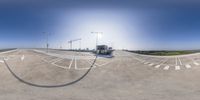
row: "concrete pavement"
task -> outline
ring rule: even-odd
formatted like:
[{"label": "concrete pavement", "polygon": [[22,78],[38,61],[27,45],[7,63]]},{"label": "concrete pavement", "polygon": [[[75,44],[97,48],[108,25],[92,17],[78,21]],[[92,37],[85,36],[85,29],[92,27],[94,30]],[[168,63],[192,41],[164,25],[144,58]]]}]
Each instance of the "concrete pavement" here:
[{"label": "concrete pavement", "polygon": [[200,73],[200,54],[195,54],[183,56],[160,57],[154,56],[146,56],[124,51],[114,51],[114,58],[97,58],[93,67],[86,76],[79,81],[71,85],[54,88],[36,87],[31,85],[25,84],[12,75],[6,66],[6,63],[16,75],[27,82],[40,85],[57,85],[71,82],[83,76],[88,70],[96,58],[93,54],[64,51],[50,50],[48,54],[41,50],[23,49],[18,49],[4,53],[0,53],[0,99],[7,100],[17,100],[15,99],[26,100],[40,99],[45,100],[57,100],[55,99],[64,100],[103,100],[107,99],[112,100],[172,100],[200,100],[200,81],[199,77]]}]

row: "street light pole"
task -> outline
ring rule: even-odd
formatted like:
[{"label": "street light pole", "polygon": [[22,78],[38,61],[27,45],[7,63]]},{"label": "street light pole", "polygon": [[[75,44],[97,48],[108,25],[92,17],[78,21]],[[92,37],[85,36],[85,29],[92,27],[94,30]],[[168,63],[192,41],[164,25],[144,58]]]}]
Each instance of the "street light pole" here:
[{"label": "street light pole", "polygon": [[46,36],[46,50],[48,54],[49,42],[48,44],[49,38],[49,33],[43,32]]}]

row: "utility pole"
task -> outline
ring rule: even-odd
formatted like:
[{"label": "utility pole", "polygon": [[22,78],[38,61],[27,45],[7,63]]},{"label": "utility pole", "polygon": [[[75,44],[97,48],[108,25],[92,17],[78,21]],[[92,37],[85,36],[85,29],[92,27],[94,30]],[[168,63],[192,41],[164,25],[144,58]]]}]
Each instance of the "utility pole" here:
[{"label": "utility pole", "polygon": [[46,51],[48,54],[49,42],[48,44],[49,40],[49,33],[43,32],[45,34],[46,38]]},{"label": "utility pole", "polygon": [[98,39],[100,34],[103,34],[103,32],[91,32],[92,34],[96,34],[96,53],[97,51]]}]

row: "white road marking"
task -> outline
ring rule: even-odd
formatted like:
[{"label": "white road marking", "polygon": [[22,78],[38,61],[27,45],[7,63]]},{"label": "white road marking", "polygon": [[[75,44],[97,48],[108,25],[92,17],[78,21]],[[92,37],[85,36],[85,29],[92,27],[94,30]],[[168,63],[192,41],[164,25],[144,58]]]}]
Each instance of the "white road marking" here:
[{"label": "white road marking", "polygon": [[133,58],[141,62],[141,63],[145,62],[145,61],[139,58],[134,55],[134,56],[131,57]]},{"label": "white road marking", "polygon": [[198,66],[199,64],[200,63],[194,62],[193,63]]},{"label": "white road marking", "polygon": [[[88,60],[86,60],[86,62],[92,65],[93,64],[92,61]],[[94,63],[93,68],[96,68],[98,66],[95,64]]]},{"label": "white road marking", "polygon": [[76,56],[74,60],[75,60],[75,69],[77,69],[77,61]]},{"label": "white road marking", "polygon": [[44,59],[47,57],[43,58],[42,57],[42,61],[44,61],[48,63],[50,63],[46,60]]},{"label": "white road marking", "polygon": [[66,67],[65,66],[61,66],[56,64],[52,64],[54,65],[61,68],[66,69]]},{"label": "white road marking", "polygon": [[69,66],[68,69],[70,69],[72,64],[75,57],[76,56],[74,56],[71,61]]},{"label": "white road marking", "polygon": [[2,60],[0,60],[0,63],[4,63],[4,61]]},{"label": "white road marking", "polygon": [[180,66],[175,66],[175,70],[180,70]]},{"label": "white road marking", "polygon": [[[78,68],[77,65],[77,59],[75,59],[75,70],[86,70],[90,69],[90,65],[88,68]],[[88,61],[86,59],[85,61],[88,63]],[[95,65],[93,68],[96,67]],[[90,62],[89,64],[91,64]]]},{"label": "white road marking", "polygon": [[191,60],[192,60],[194,65],[198,66],[200,64],[198,63],[191,58]]},{"label": "white road marking", "polygon": [[168,70],[170,66],[166,65],[168,66],[166,66],[162,69],[167,70]]},{"label": "white road marking", "polygon": [[21,60],[22,62],[25,58],[24,54],[21,58]]},{"label": "white road marking", "polygon": [[62,60],[64,59],[59,59],[55,61],[52,63],[51,64],[64,69],[70,69],[73,62],[74,57],[73,59],[72,57],[72,59],[69,66],[68,67],[66,66],[62,66],[55,64],[57,62]]},{"label": "white road marking", "polygon": [[154,64],[155,63],[150,63],[149,66],[153,66]]},{"label": "white road marking", "polygon": [[156,65],[155,68],[158,68],[166,62],[169,60],[167,59],[162,61],[161,61],[160,65]]},{"label": "white road marking", "polygon": [[54,64],[64,59],[60,58],[58,58],[51,63],[52,64]]},{"label": "white road marking", "polygon": [[77,67],[77,63],[75,59],[75,70],[86,70],[90,68],[79,68]]},{"label": "white road marking", "polygon": [[191,68],[191,65],[187,64],[184,66],[187,68]]},{"label": "white road marking", "polygon": [[180,65],[182,65],[182,63],[179,57],[178,58]]},{"label": "white road marking", "polygon": [[99,66],[100,67],[108,64],[112,62],[113,60],[106,62],[102,64],[95,63],[95,65]]},{"label": "white road marking", "polygon": [[162,65],[156,65],[155,68],[158,68]]},{"label": "white road marking", "polygon": [[175,58],[176,66],[178,64],[177,61],[177,57]]}]

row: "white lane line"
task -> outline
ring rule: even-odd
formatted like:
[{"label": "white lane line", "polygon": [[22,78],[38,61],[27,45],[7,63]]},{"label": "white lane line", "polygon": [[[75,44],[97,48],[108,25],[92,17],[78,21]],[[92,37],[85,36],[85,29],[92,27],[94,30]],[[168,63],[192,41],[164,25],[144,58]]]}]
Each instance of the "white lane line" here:
[{"label": "white lane line", "polygon": [[76,56],[74,60],[75,60],[75,69],[77,69],[77,61]]},{"label": "white lane line", "polygon": [[175,70],[180,70],[180,66],[175,66]]},{"label": "white lane line", "polygon": [[46,58],[42,58],[42,61],[49,63],[47,60],[44,59]]},{"label": "white lane line", "polygon": [[193,63],[198,66],[199,64],[200,63],[194,62]]},{"label": "white lane line", "polygon": [[178,64],[177,61],[177,57],[175,57],[175,60],[176,64],[175,62],[176,66]]},{"label": "white lane line", "polygon": [[191,58],[192,61],[194,65],[198,66],[200,64],[198,63]]},{"label": "white lane line", "polygon": [[[93,63],[91,60],[86,60],[86,62],[92,65]],[[97,66],[95,63],[93,66],[93,68],[96,68]],[[93,58],[93,60],[94,60],[94,59]]]},{"label": "white lane line", "polygon": [[155,66],[155,68],[158,68],[166,62],[169,60],[167,59],[162,61],[161,60],[160,64]]},{"label": "white lane line", "polygon": [[178,58],[180,65],[182,65],[182,62],[179,57]]},{"label": "white lane line", "polygon": [[0,60],[0,63],[4,63],[4,61],[2,60]]},{"label": "white lane line", "polygon": [[22,55],[21,60],[22,61],[26,58],[24,57],[26,56]]},{"label": "white lane line", "polygon": [[164,67],[163,70],[168,70],[170,66],[169,67],[168,65]]},{"label": "white lane line", "polygon": [[153,66],[154,64],[155,63],[150,63],[149,66]]},{"label": "white lane line", "polygon": [[102,64],[95,63],[95,65],[99,66],[100,67],[108,64],[112,62],[113,61],[115,60],[111,60],[111,61],[106,62]]},{"label": "white lane line", "polygon": [[65,66],[61,66],[56,64],[52,64],[54,65],[61,68],[66,69],[66,67]]},{"label": "white lane line", "polygon": [[155,68],[158,68],[162,65],[156,65]]},{"label": "white lane line", "polygon": [[74,56],[71,61],[69,66],[68,69],[70,69],[74,60],[75,56]]},{"label": "white lane line", "polygon": [[77,61],[75,59],[75,70],[87,70],[91,68],[78,68],[77,65]]},{"label": "white lane line", "polygon": [[46,58],[51,58],[49,57],[46,57],[42,58],[42,60],[48,63],[52,63],[51,64],[58,60],[60,58],[54,58],[48,61],[47,62]]},{"label": "white lane line", "polygon": [[187,64],[184,66],[187,68],[191,68],[191,65]]},{"label": "white lane line", "polygon": [[54,64],[64,59],[60,58],[58,58],[51,63],[52,64]]}]

